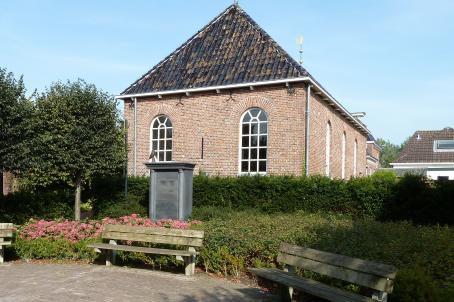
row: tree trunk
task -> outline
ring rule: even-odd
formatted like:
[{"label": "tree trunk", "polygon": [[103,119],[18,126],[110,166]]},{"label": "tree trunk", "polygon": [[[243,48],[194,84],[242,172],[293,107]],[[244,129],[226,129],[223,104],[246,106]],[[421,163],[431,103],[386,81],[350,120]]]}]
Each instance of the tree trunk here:
[{"label": "tree trunk", "polygon": [[79,173],[76,177],[76,181],[75,186],[76,186],[75,197],[75,203],[74,207],[75,219],[76,221],[80,221],[80,216],[81,198],[81,183],[82,181],[81,176]]}]

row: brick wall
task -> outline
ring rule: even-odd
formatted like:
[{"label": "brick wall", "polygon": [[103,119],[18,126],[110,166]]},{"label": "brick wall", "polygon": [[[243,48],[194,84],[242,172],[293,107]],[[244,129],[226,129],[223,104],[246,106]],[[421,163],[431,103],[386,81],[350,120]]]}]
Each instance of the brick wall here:
[{"label": "brick wall", "polygon": [[[199,93],[188,96],[167,96],[138,99],[137,110],[137,175],[148,173],[143,163],[148,160],[150,149],[150,126],[153,119],[162,114],[169,116],[173,126],[173,160],[195,162],[197,171],[202,170],[210,175],[239,175],[239,146],[240,118],[247,109],[253,107],[260,107],[268,113],[268,173],[276,175],[300,175],[304,174],[305,114],[306,89],[304,84],[294,85],[294,93],[289,95],[285,85],[256,87],[252,90],[243,88],[231,91]],[[331,121],[332,127],[331,160],[333,177],[341,177],[340,143],[343,131],[347,132],[347,145],[346,176],[353,175],[353,143],[356,138],[358,142],[358,159],[357,164],[358,176],[364,174],[366,155],[366,137],[354,128],[342,117],[316,96],[312,96],[312,104],[310,166],[311,174],[324,174],[325,164],[325,134],[327,121]],[[128,121],[128,145],[129,149],[128,168],[130,175],[133,170],[133,110],[130,99],[125,104],[125,116]],[[201,159],[202,137],[204,141],[204,159]]]}]

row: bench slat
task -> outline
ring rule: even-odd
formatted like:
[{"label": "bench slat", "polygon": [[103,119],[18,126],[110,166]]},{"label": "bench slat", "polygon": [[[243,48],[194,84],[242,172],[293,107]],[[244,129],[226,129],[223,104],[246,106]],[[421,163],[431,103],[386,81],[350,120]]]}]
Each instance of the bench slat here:
[{"label": "bench slat", "polygon": [[110,250],[118,250],[123,251],[138,252],[154,254],[168,255],[183,256],[190,256],[196,254],[187,250],[174,250],[154,248],[123,245],[116,245],[110,244],[99,243],[95,244],[90,244],[86,246],[93,248],[103,249]]},{"label": "bench slat", "polygon": [[261,277],[303,291],[312,295],[335,302],[377,302],[370,298],[336,288],[313,280],[300,277],[290,273],[275,269],[259,268],[261,269],[253,268],[248,271]]},{"label": "bench slat", "polygon": [[11,242],[5,241],[0,241],[0,246],[2,246],[11,245]]},{"label": "bench slat", "polygon": [[0,229],[0,237],[12,237],[12,230],[10,229]]},{"label": "bench slat", "polygon": [[203,239],[204,235],[204,231],[194,230],[175,229],[160,227],[131,226],[117,225],[106,225],[105,229],[106,233],[112,231],[117,232],[134,233],[138,234],[159,235],[180,237],[194,238]]},{"label": "bench slat", "polygon": [[309,259],[287,254],[280,253],[277,258],[278,262],[284,263],[311,271],[334,278],[346,281],[381,291],[391,293],[393,288],[392,281],[385,278],[348,269],[316,261]]},{"label": "bench slat", "polygon": [[394,279],[396,275],[397,269],[393,266],[351,257],[336,254],[303,247],[282,243],[280,248],[280,252],[305,258],[324,263],[357,271],[387,278]]},{"label": "bench slat", "polygon": [[103,233],[102,237],[105,239],[124,240],[145,242],[156,243],[168,244],[189,246],[198,247],[202,246],[203,242],[203,239],[196,238],[180,237],[169,236],[152,234],[134,233],[118,232],[108,231]]},{"label": "bench slat", "polygon": [[0,223],[0,229],[13,229],[13,224],[11,223]]}]

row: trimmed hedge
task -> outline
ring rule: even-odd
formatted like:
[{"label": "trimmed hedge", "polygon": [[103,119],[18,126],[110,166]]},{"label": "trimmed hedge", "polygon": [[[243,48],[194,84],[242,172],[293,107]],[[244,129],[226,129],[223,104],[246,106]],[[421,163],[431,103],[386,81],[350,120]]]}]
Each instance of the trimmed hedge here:
[{"label": "trimmed hedge", "polygon": [[[354,178],[347,181],[316,176],[312,177],[269,176],[265,177],[215,177],[195,176],[193,196],[195,208],[209,206],[241,210],[256,209],[264,213],[293,212],[299,210],[310,212],[335,213],[346,214],[356,218],[369,217],[384,221],[410,220],[418,224],[445,224],[454,225],[454,181],[432,182],[420,176],[408,175],[399,179],[393,173],[377,173],[370,177]],[[110,177],[94,180],[90,186],[84,190],[82,196],[84,200],[90,200],[93,207],[94,218],[111,217],[118,217],[134,213],[148,215],[148,177],[128,177],[128,199],[124,195],[124,179],[120,177]],[[73,195],[63,190],[37,193],[16,193],[0,199],[0,219],[20,223],[32,217],[54,219],[61,217],[73,217]]]},{"label": "trimmed hedge", "polygon": [[[409,175],[399,178],[389,173],[377,173],[370,177],[354,178],[347,181],[316,176],[308,177],[275,176],[259,177],[216,177],[194,176],[194,182],[193,199],[195,208],[208,206],[243,210],[248,209],[255,209],[265,213],[290,212],[301,210],[309,212],[338,213],[346,214],[355,217],[372,217],[379,220],[388,221],[410,220],[418,224],[454,224],[454,189],[454,182],[431,182],[420,176]],[[116,217],[129,214],[133,211],[143,214],[148,213],[148,177],[143,177],[129,177],[128,200],[124,200],[123,187],[124,181],[120,178],[100,181],[93,184],[92,189],[93,209],[96,217],[111,216]]]}]

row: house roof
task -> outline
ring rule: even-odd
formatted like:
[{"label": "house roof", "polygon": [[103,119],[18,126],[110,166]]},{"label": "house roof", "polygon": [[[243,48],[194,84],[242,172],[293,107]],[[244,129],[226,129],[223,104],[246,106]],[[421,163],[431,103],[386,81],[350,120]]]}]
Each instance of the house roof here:
[{"label": "house roof", "polygon": [[421,131],[416,131],[404,147],[395,163],[437,163],[454,162],[454,152],[434,152],[434,141],[439,140],[454,140],[454,129],[447,127],[441,130]]},{"label": "house roof", "polygon": [[127,95],[178,90],[196,88],[268,81],[306,77],[312,78],[309,73],[284,50],[245,12],[237,5],[231,5],[208,24],[163,60],[142,76],[120,94]]}]

